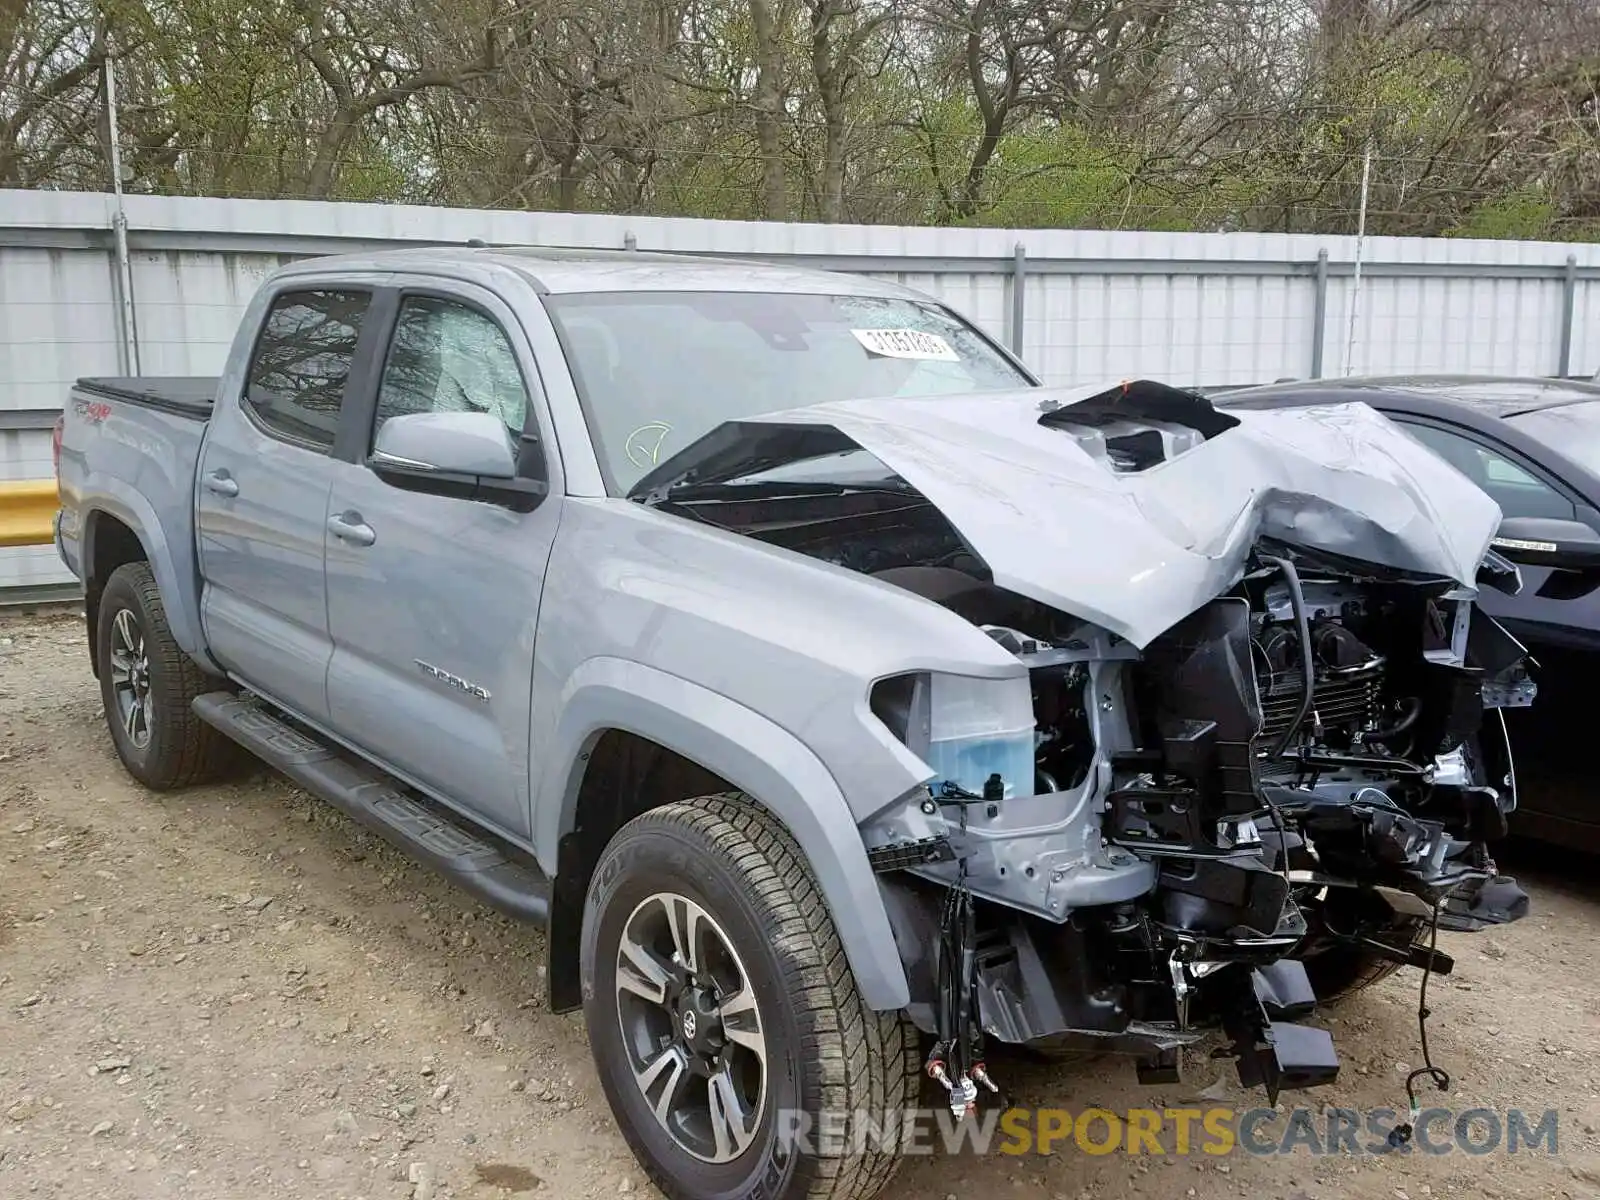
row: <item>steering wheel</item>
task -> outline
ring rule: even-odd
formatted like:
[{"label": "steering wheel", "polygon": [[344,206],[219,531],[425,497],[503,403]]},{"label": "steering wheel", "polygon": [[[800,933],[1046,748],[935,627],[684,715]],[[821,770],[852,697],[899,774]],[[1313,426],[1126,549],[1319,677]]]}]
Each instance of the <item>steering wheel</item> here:
[{"label": "steering wheel", "polygon": [[625,454],[631,464],[646,471],[659,463],[663,444],[672,431],[670,424],[658,420],[640,426],[630,433],[624,443]]}]

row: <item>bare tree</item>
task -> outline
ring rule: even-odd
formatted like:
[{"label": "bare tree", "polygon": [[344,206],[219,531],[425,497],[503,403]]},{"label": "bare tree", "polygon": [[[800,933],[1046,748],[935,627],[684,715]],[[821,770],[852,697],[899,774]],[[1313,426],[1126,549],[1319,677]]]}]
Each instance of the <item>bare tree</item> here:
[{"label": "bare tree", "polygon": [[0,187],[30,187],[68,178],[82,186],[101,186],[105,176],[93,161],[86,163],[81,152],[85,145],[94,146],[93,132],[101,112],[101,77],[108,50],[108,22],[88,0],[0,0]]},{"label": "bare tree", "polygon": [[[893,7],[885,6],[872,10],[861,0],[808,0],[810,59],[813,84],[822,118],[823,140],[820,186],[820,218],[827,223],[844,219],[844,195],[849,135],[852,123],[851,92],[858,81],[871,70],[867,57],[873,42],[893,15]],[[881,71],[882,55],[876,57]]]}]

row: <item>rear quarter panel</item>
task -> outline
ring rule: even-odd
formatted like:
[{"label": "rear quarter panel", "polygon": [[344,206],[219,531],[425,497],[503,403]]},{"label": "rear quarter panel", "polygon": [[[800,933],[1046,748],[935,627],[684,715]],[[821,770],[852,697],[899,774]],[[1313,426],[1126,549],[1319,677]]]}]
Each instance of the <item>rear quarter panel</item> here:
[{"label": "rear quarter panel", "polygon": [[59,474],[62,509],[58,535],[62,559],[79,579],[88,583],[93,570],[96,537],[104,536],[114,520],[128,527],[139,540],[155,576],[175,639],[185,651],[204,662],[204,643],[198,619],[199,582],[194,539],[194,481],[205,422],[83,391],[74,387],[65,406]]}]

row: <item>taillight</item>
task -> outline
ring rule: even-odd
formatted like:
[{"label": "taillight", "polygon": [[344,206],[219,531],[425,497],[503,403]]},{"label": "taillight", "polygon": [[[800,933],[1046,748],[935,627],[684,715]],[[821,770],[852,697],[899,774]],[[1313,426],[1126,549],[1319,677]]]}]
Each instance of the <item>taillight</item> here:
[{"label": "taillight", "polygon": [[52,439],[52,455],[53,471],[59,483],[60,476],[60,459],[62,446],[64,422],[64,414],[59,416],[53,426]]}]

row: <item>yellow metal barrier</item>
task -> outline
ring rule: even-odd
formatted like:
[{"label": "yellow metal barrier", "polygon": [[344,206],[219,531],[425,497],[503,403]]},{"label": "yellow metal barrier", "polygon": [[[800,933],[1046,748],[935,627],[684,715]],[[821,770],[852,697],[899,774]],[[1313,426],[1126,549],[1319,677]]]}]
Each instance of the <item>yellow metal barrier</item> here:
[{"label": "yellow metal barrier", "polygon": [[30,480],[17,482],[0,482],[0,547],[47,545],[53,542],[53,518],[60,505],[55,481]]}]

